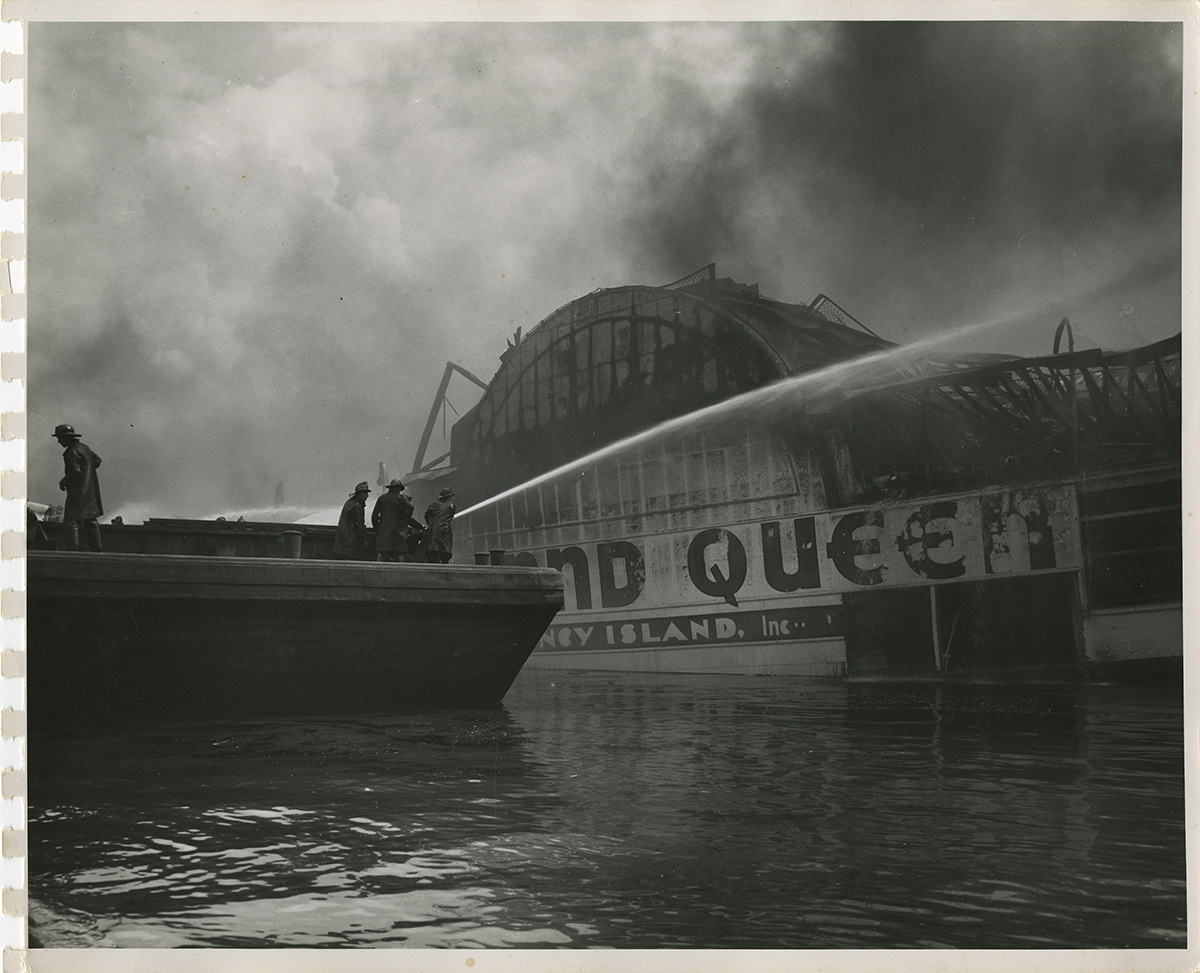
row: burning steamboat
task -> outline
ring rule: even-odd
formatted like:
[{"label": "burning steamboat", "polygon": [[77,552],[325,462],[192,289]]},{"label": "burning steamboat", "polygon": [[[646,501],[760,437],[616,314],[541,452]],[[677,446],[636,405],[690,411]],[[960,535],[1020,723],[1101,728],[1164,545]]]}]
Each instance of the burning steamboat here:
[{"label": "burning steamboat", "polygon": [[1046,356],[950,355],[885,342],[822,294],[808,306],[761,298],[756,287],[718,278],[713,265],[671,285],[601,289],[561,307],[508,347],[495,374],[478,403],[452,427],[449,453],[426,463],[428,436],[454,366],[448,368],[408,482],[417,487],[453,486],[460,502],[456,559],[500,547],[517,563],[559,569],[565,576],[566,602],[527,664],[544,667],[880,678],[1068,678],[1182,673],[1181,335],[1132,351],[1076,350],[1065,318]]}]

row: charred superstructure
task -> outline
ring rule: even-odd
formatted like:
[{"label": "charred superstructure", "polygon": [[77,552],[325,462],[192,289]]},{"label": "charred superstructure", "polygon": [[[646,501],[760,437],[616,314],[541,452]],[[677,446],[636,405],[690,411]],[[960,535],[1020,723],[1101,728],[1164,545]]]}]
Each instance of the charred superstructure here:
[{"label": "charred superstructure", "polygon": [[784,304],[760,298],[756,288],[716,279],[712,264],[705,271],[664,288],[624,287],[597,291],[554,312],[502,356],[502,366],[474,410],[453,428],[451,463],[461,470],[456,488],[464,507],[641,430],[792,375],[813,370],[890,347],[875,336],[830,320],[818,308]]},{"label": "charred superstructure", "polygon": [[[1074,351],[1065,318],[1046,357],[908,355],[870,332],[824,295],[807,306],[760,298],[756,287],[718,279],[711,266],[667,287],[631,286],[596,291],[558,310],[509,347],[479,403],[454,426],[448,467],[413,472],[450,476],[463,508],[528,484],[468,515],[458,530],[463,553],[505,547],[521,562],[559,568],[568,575],[566,610],[551,628],[533,663],[611,668],[872,675],[927,673],[995,674],[1104,671],[1119,663],[1177,670],[1181,653],[1180,337],[1130,352]],[[707,410],[718,402],[774,389],[770,409]],[[667,432],[585,458],[640,431],[688,415]]]}]

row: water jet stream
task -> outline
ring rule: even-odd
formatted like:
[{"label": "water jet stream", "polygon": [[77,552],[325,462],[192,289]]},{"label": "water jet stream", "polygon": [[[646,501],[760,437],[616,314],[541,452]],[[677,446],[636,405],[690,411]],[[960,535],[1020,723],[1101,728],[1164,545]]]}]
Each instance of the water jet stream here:
[{"label": "water jet stream", "polygon": [[904,377],[905,368],[912,370],[928,350],[997,323],[988,321],[968,325],[906,345],[837,363],[818,370],[790,377],[669,420],[610,444],[501,492],[462,511],[458,516],[464,516],[577,469],[591,465],[610,456],[668,437],[681,431],[728,421],[792,399],[802,392],[825,392],[844,389],[856,391],[871,385]]}]

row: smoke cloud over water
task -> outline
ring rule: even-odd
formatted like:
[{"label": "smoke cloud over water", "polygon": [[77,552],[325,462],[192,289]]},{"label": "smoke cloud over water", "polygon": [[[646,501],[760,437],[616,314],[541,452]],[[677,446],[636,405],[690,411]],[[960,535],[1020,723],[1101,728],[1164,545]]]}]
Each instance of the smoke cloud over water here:
[{"label": "smoke cloud over water", "polygon": [[[410,466],[447,359],[488,380],[510,335],[596,287],[671,281],[714,259],[720,275],[759,283],[764,296],[802,303],[824,291],[885,338],[906,343],[982,320],[1011,322],[978,332],[973,350],[1048,353],[1055,324],[1069,313],[1079,346],[1130,347],[1180,330],[1182,33],[1179,23],[938,23],[420,24],[31,24],[29,30],[29,487],[32,500],[60,503],[56,422],[73,422],[105,461],[100,473],[108,509],[194,517],[269,506],[279,481],[297,509],[336,509],[358,479],[374,483],[379,462],[402,476]],[[456,378],[449,399],[463,413],[478,391]]]}]

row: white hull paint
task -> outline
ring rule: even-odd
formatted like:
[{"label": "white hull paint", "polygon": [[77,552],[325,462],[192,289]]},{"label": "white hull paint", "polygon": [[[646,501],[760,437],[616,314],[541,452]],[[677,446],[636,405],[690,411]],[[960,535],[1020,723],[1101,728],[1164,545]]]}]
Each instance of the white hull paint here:
[{"label": "white hull paint", "polygon": [[566,575],[566,604],[527,663],[532,668],[643,672],[716,673],[829,678],[854,674],[860,660],[848,659],[846,594],[906,589],[929,600],[926,640],[930,674],[954,675],[952,662],[963,656],[965,634],[949,608],[938,609],[939,592],[949,585],[972,585],[998,599],[1005,581],[1069,576],[1080,594],[1061,609],[1076,614],[1077,654],[1056,660],[1057,665],[1161,662],[1182,656],[1181,607],[1160,605],[1087,609],[1080,513],[1074,484],[1061,482],[911,500],[861,509],[806,512],[796,498],[781,498],[774,509],[759,503],[752,521],[738,504],[692,512],[667,512],[642,524],[660,529],[637,534],[621,523],[594,522],[475,536],[474,545],[503,546],[522,563],[561,567]]},{"label": "white hull paint", "polygon": [[840,678],[846,675],[846,653],[844,640],[839,638],[802,642],[749,645],[722,645],[684,648],[622,649],[587,651],[535,651],[526,664],[526,668],[593,670],[627,672],[693,673]]},{"label": "white hull paint", "polygon": [[1100,665],[1127,662],[1143,662],[1160,659],[1183,658],[1183,609],[1181,605],[1152,605],[1126,609],[1098,609],[1089,614],[1082,623],[1088,661]]}]

